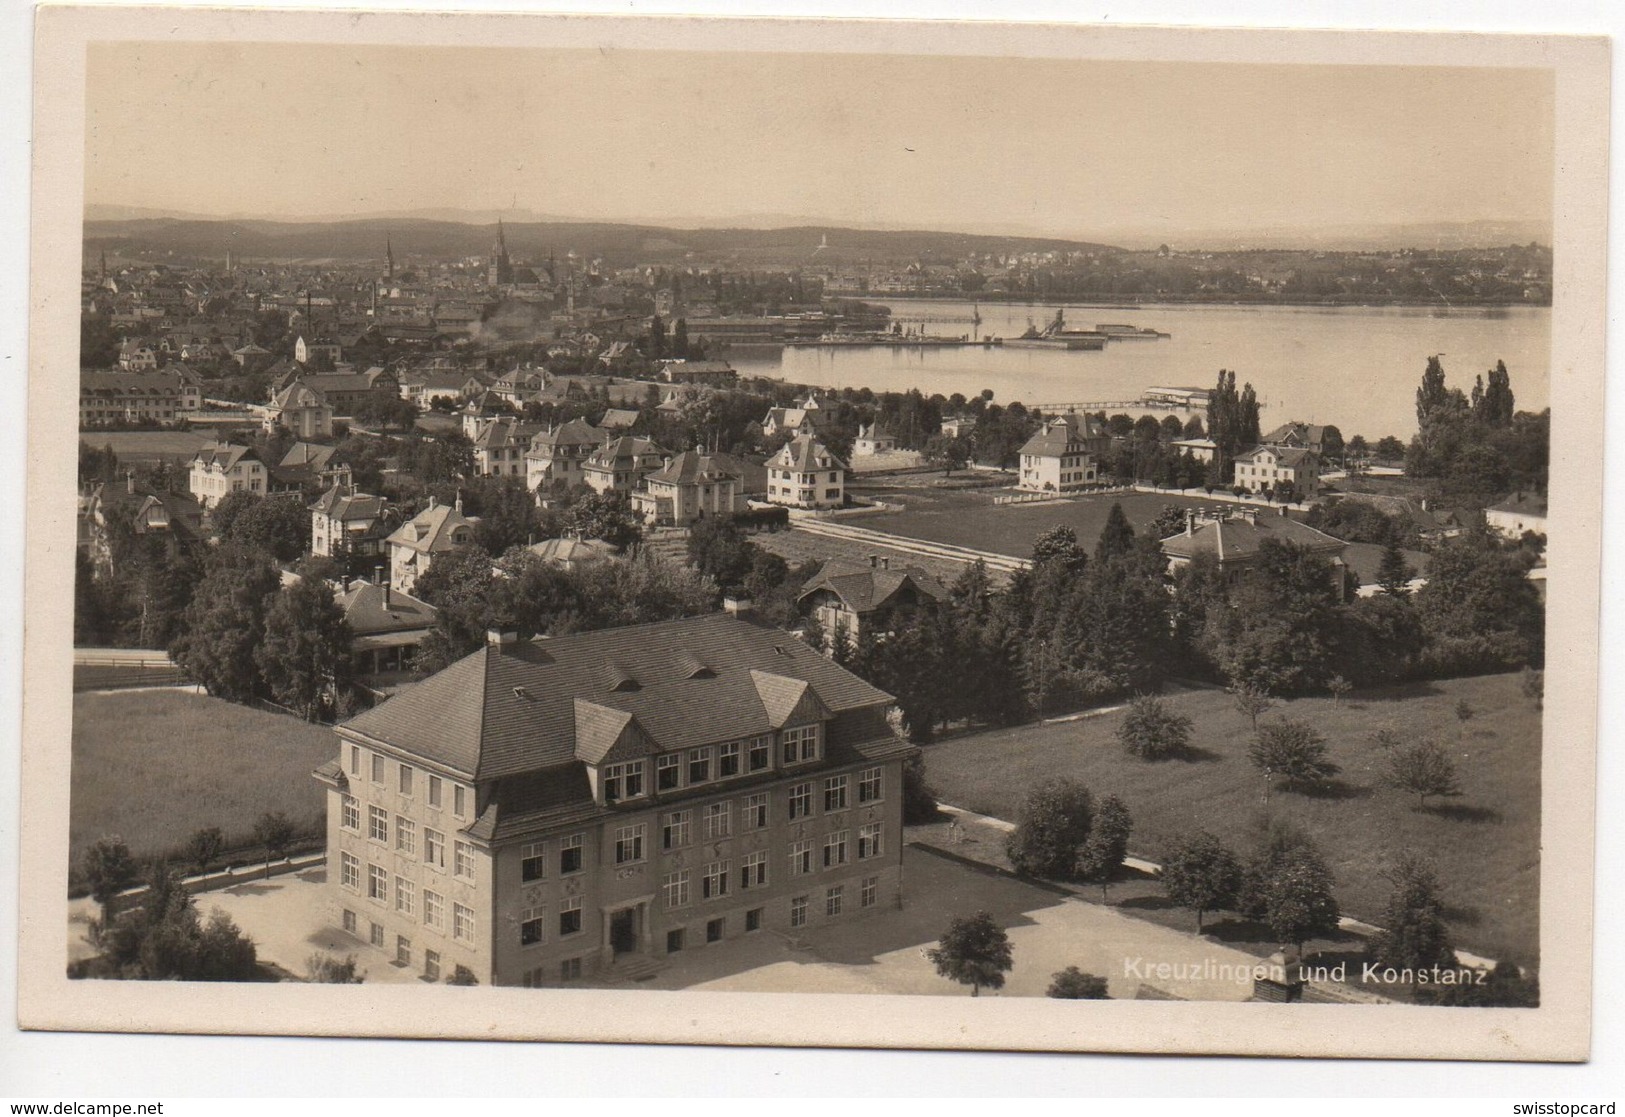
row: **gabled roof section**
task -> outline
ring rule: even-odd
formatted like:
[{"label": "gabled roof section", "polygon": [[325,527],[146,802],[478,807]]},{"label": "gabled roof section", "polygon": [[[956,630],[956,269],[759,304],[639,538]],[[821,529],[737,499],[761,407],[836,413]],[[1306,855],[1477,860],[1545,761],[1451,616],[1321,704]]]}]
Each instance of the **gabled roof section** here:
[{"label": "gabled roof section", "polygon": [[787,725],[828,719],[832,713],[807,680],[779,675],[752,668],[750,676],[772,728],[781,729]]},{"label": "gabled roof section", "polygon": [[488,650],[482,649],[341,725],[340,732],[347,728],[441,763],[469,777],[477,776],[481,758],[481,740],[486,731],[486,709],[489,699]]},{"label": "gabled roof section", "polygon": [[575,758],[589,764],[615,763],[647,756],[658,750],[632,714],[626,711],[601,705],[583,698],[573,700]]}]

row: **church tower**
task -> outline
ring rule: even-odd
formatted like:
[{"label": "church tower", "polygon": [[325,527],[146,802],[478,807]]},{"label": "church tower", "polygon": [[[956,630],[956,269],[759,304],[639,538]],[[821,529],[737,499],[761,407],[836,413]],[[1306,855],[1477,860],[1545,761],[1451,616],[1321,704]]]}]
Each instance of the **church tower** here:
[{"label": "church tower", "polygon": [[393,255],[391,240],[386,233],[386,269],[385,276],[386,280],[393,280],[395,267],[395,263]]},{"label": "church tower", "polygon": [[513,270],[506,246],[503,225],[499,217],[497,239],[491,251],[488,275],[488,283],[492,286],[499,286],[511,284],[513,280]]}]

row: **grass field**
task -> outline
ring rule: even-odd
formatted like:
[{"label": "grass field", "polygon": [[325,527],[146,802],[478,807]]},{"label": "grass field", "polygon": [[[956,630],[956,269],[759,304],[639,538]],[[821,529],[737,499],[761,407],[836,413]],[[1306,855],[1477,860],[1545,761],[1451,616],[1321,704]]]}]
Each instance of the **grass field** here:
[{"label": "grass field", "polygon": [[82,851],[106,834],[121,836],[139,858],[182,845],[195,829],[216,825],[226,834],[228,847],[248,844],[255,820],[265,811],[281,810],[299,827],[319,826],[323,809],[322,791],[309,774],[314,767],[337,754],[337,740],[330,729],[176,689],[120,693],[83,693],[74,695],[69,847],[76,866]]},{"label": "grass field", "polygon": [[[1338,878],[1337,893],[1345,914],[1378,923],[1390,889],[1378,873],[1387,858],[1405,849],[1421,853],[1436,862],[1457,945],[1486,956],[1534,965],[1538,958],[1540,747],[1540,715],[1522,695],[1517,675],[1500,675],[1357,693],[1339,706],[1330,699],[1299,699],[1270,712],[1307,720],[1321,732],[1342,772],[1329,792],[1314,797],[1275,790],[1268,808],[1274,815],[1292,819],[1313,835]],[[944,802],[1014,822],[1026,790],[1047,777],[1064,775],[1082,782],[1098,796],[1117,794],[1135,819],[1130,851],[1156,861],[1174,836],[1205,828],[1239,851],[1248,849],[1265,810],[1262,778],[1245,756],[1251,729],[1222,690],[1198,690],[1169,696],[1168,703],[1193,720],[1193,758],[1146,764],[1127,755],[1113,736],[1121,716],[1111,712],[1077,721],[971,734],[926,746],[927,776]],[[1453,752],[1464,794],[1426,812],[1415,808],[1415,798],[1382,787],[1383,751],[1371,740],[1376,730],[1390,725],[1407,740],[1430,735]],[[1476,712],[1461,737],[1453,708],[1464,697]]]},{"label": "grass field", "polygon": [[214,433],[194,431],[93,431],[80,432],[80,441],[98,451],[110,445],[121,462],[148,462],[166,458],[175,459],[188,459],[194,456],[200,447],[215,437]]}]

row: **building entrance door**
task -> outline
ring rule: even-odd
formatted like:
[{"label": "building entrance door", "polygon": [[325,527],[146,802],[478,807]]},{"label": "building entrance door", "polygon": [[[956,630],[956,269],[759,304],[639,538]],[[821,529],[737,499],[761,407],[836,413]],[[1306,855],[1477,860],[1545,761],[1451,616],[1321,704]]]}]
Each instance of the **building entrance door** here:
[{"label": "building entrance door", "polygon": [[638,940],[635,909],[627,908],[612,913],[610,923],[610,943],[613,953],[617,956],[634,951],[638,946]]}]

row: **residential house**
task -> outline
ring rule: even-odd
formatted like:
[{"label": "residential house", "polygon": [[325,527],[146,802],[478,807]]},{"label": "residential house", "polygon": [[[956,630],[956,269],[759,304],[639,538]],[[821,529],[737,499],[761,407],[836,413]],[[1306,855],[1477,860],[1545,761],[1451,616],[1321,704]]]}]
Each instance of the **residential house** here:
[{"label": "residential house", "polygon": [[454,506],[440,505],[431,497],[427,508],[399,526],[386,540],[390,562],[390,582],[394,589],[408,593],[414,588],[418,577],[429,569],[437,556],[472,543],[474,529],[479,517],[466,517],[462,512],[460,499]]},{"label": "residential house", "polygon": [[771,407],[761,424],[764,438],[771,438],[786,430],[794,436],[805,434],[816,434],[817,422],[823,409],[815,394],[791,407]]},{"label": "residential house", "polygon": [[1279,426],[1260,437],[1260,443],[1265,445],[1308,450],[1319,456],[1323,454],[1324,435],[1327,426],[1303,423],[1294,421]]},{"label": "residential house", "polygon": [[381,367],[373,367],[363,372],[305,373],[299,377],[304,383],[320,392],[337,415],[352,415],[372,400],[396,398],[401,394],[400,382],[393,373]]},{"label": "residential house", "polygon": [[319,360],[324,360],[334,365],[340,364],[342,357],[342,348],[336,340],[330,337],[312,337],[308,339],[301,333],[295,340],[293,359],[302,365],[308,365]]},{"label": "residential house", "polygon": [[1318,495],[1320,487],[1320,457],[1314,450],[1265,443],[1237,456],[1234,463],[1234,480],[1236,485],[1255,493],[1273,493],[1281,491],[1295,491],[1299,499],[1312,499]]},{"label": "residential house", "polygon": [[497,378],[489,389],[493,396],[517,410],[526,403],[538,398],[548,385],[549,379],[544,370],[533,368],[516,368]]},{"label": "residential house", "polygon": [[339,561],[352,571],[371,570],[382,566],[386,557],[384,543],[394,525],[386,518],[387,504],[383,497],[355,492],[350,488],[333,485],[310,508],[312,519],[312,553]]},{"label": "residential house", "polygon": [[1336,588],[1340,596],[1344,592],[1346,563],[1342,556],[1347,543],[1290,518],[1283,507],[1277,515],[1250,507],[1203,513],[1193,510],[1187,511],[1185,531],[1161,540],[1161,549],[1172,571],[1186,565],[1200,554],[1213,554],[1223,575],[1232,582],[1256,567],[1264,540],[1273,539],[1303,547],[1312,555],[1331,561]]},{"label": "residential house", "polygon": [[469,373],[454,370],[450,371],[419,371],[404,373],[400,378],[402,396],[417,405],[420,410],[429,410],[437,399],[455,400],[472,397],[486,391],[486,385],[480,378]]},{"label": "residential house", "polygon": [[731,459],[696,449],[665,458],[662,467],[644,477],[643,487],[632,494],[633,511],[650,525],[685,526],[706,515],[726,515],[745,510],[747,506],[741,473],[735,471]]},{"label": "residential house", "polygon": [[893,632],[915,614],[935,607],[947,597],[947,588],[922,569],[911,567],[893,568],[889,557],[872,555],[867,565],[836,561],[827,562],[803,587],[797,599],[799,611],[817,622],[827,649],[833,649],[837,640],[856,641],[861,633],[879,635]]},{"label": "residential house", "polygon": [[857,436],[853,445],[853,456],[870,456],[895,452],[898,446],[896,436],[876,422],[866,425],[860,424]]},{"label": "residential house", "polygon": [[193,497],[137,484],[133,470],[127,473],[124,481],[96,484],[83,501],[84,540],[88,556],[98,577],[116,574],[113,550],[114,522],[128,523],[135,536],[164,538],[179,551],[190,553],[195,551],[201,539],[202,506]]},{"label": "residential house", "polygon": [[517,417],[504,416],[491,419],[483,424],[473,441],[473,451],[476,473],[481,476],[524,478],[526,473],[525,455],[536,427],[522,423]]},{"label": "residential house", "polygon": [[767,497],[770,503],[808,509],[840,508],[845,502],[844,486],[846,466],[812,435],[800,435],[787,444],[767,462],[769,483]]},{"label": "residential house", "polygon": [[942,419],[940,426],[940,433],[951,438],[969,436],[976,426],[976,419],[974,415],[961,415]]},{"label": "residential house", "polygon": [[120,368],[130,372],[154,372],[159,366],[159,355],[155,344],[148,339],[142,338],[133,338],[122,341],[119,352],[118,361]]},{"label": "residential house", "polygon": [[1100,483],[1101,463],[1110,446],[1110,439],[1103,424],[1094,416],[1069,413],[1046,421],[1020,450],[1020,475],[1017,488],[1037,492],[1065,492],[1076,491]]},{"label": "residential house", "polygon": [[191,461],[189,475],[189,492],[205,510],[212,510],[228,493],[245,492],[263,496],[268,492],[266,466],[251,448],[226,442],[211,442],[204,445]]},{"label": "residential house", "polygon": [[661,467],[668,453],[648,438],[625,435],[610,440],[589,455],[582,466],[583,481],[597,493],[614,491],[631,493],[638,488],[645,477]]},{"label": "residential house", "polygon": [[542,541],[529,546],[527,550],[547,564],[573,571],[619,558],[614,546],[602,540],[561,537]]},{"label": "residential house", "polygon": [[1486,508],[1484,512],[1486,527],[1502,536],[1515,541],[1520,540],[1527,532],[1542,536],[1547,535],[1547,500],[1543,494],[1518,492],[1508,500]]},{"label": "residential house", "polygon": [[655,374],[658,378],[672,384],[704,384],[719,387],[730,387],[737,381],[738,375],[728,362],[723,360],[689,360],[671,359],[657,362]]},{"label": "residential house", "polygon": [[327,911],[333,925],[353,936],[362,969],[393,962],[436,982],[464,971],[479,984],[536,987],[646,975],[673,954],[706,946],[721,949],[763,933],[795,936],[901,903],[902,764],[916,751],[893,733],[886,718],[893,699],[783,632],[723,613],[527,642],[494,633],[486,647],[338,727],[337,756],[314,772],[327,797]]},{"label": "residential house", "polygon": [[559,485],[570,487],[585,482],[584,466],[588,457],[605,442],[605,434],[582,419],[575,419],[539,432],[532,436],[529,449],[525,455],[526,479],[527,487],[534,491]]},{"label": "residential house", "polygon": [[1210,439],[1204,438],[1175,439],[1169,444],[1177,453],[1189,453],[1194,460],[1205,464],[1213,461],[1218,449],[1217,443]]},{"label": "residential house", "polygon": [[267,433],[280,426],[290,431],[299,439],[324,439],[333,437],[334,409],[324,394],[301,379],[297,379],[274,395],[265,409],[262,424]]},{"label": "residential house", "polygon": [[320,493],[337,486],[348,490],[354,481],[350,464],[335,459],[336,447],[303,441],[293,443],[271,472],[272,491],[298,491]]},{"label": "residential house", "polygon": [[599,423],[599,427],[607,431],[622,432],[630,430],[638,421],[640,413],[635,409],[625,409],[611,408],[606,410]]},{"label": "residential house", "polygon": [[433,606],[393,587],[387,581],[380,584],[358,579],[339,589],[335,596],[353,635],[351,646],[352,659],[359,681],[376,695],[387,693],[400,674],[409,671],[412,658],[421,642],[436,625],[438,613]]}]

